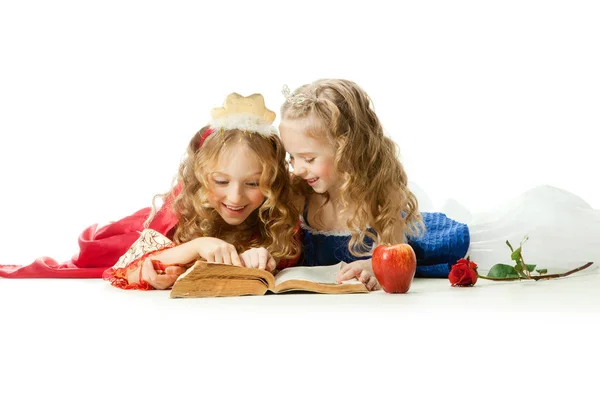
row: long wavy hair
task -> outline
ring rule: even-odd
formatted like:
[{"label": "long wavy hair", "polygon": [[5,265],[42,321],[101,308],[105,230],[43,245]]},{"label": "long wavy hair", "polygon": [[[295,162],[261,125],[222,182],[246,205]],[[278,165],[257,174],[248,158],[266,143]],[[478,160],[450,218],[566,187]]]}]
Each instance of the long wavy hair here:
[{"label": "long wavy hair", "polygon": [[[173,237],[175,243],[184,243],[198,237],[213,237],[222,239],[234,245],[239,253],[254,247],[265,247],[276,260],[296,258],[300,251],[300,245],[294,236],[297,227],[299,212],[292,203],[288,164],[285,158],[285,151],[279,137],[275,135],[268,137],[256,133],[239,130],[218,130],[208,136],[200,147],[200,139],[210,126],[204,126],[190,141],[186,153],[180,165],[175,184],[168,193],[155,196],[163,199],[165,205],[171,204],[178,220]],[[263,167],[259,182],[259,188],[265,198],[261,206],[252,212],[244,222],[234,226],[227,224],[209,203],[208,199],[210,192],[209,176],[225,149],[238,144],[244,145],[247,149],[255,154]],[[157,212],[153,200],[152,216]],[[170,198],[175,200],[169,202],[164,201]]]},{"label": "long wavy hair", "polygon": [[[338,195],[344,212],[350,210],[351,215],[346,224],[352,235],[348,246],[351,253],[356,256],[368,255],[370,249],[364,240],[369,237],[377,244],[393,244],[403,242],[406,235],[415,236],[422,234],[424,228],[416,197],[409,189],[407,175],[399,158],[399,150],[397,144],[385,134],[368,95],[354,82],[341,79],[324,79],[299,87],[281,107],[281,118],[290,120],[305,119],[309,124],[308,133],[316,138],[322,138],[333,144],[335,150],[334,164],[341,183]],[[302,178],[293,177],[293,188],[304,196],[315,193]],[[325,205],[329,200],[329,194],[325,192]],[[369,231],[369,227],[374,229],[378,237]],[[322,207],[317,212],[317,217]]]}]

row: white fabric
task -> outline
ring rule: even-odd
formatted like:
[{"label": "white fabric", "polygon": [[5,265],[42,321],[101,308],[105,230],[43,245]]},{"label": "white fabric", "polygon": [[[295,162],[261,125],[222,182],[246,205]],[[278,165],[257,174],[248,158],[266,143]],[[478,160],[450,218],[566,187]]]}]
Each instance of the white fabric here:
[{"label": "white fabric", "polygon": [[471,259],[479,265],[481,271],[485,271],[497,263],[513,264],[510,258],[510,250],[505,243],[507,239],[516,249],[526,234],[530,238],[523,246],[523,256],[526,263],[536,264],[541,268],[547,268],[549,273],[566,271],[591,261],[595,263],[590,269],[597,268],[600,263],[600,210],[592,209],[589,204],[575,194],[562,189],[546,185],[535,187],[485,212],[472,214],[463,206],[454,199],[448,199],[440,210],[434,210],[430,199],[421,188],[414,185],[410,187],[417,197],[423,211],[442,211],[449,217],[468,224],[471,236],[471,244],[469,252]]},{"label": "white fabric", "polygon": [[267,137],[277,135],[277,130],[271,123],[267,123],[253,114],[237,114],[233,115],[229,115],[225,117],[209,121],[210,126],[216,129],[221,129],[229,130],[238,129],[244,131],[261,133],[260,134]]}]

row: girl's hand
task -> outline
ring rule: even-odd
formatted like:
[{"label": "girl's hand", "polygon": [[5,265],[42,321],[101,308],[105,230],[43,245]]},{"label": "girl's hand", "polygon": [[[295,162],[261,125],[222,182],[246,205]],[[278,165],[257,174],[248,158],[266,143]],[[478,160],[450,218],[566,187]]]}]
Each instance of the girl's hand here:
[{"label": "girl's hand", "polygon": [[241,254],[242,260],[245,266],[249,268],[253,268],[264,269],[270,272],[276,268],[276,262],[267,249],[263,248],[253,248],[248,250]]},{"label": "girl's hand", "polygon": [[242,266],[244,266],[234,246],[220,239],[210,237],[196,238],[197,244],[197,251],[200,256],[208,262]]},{"label": "girl's hand", "polygon": [[185,268],[178,266],[169,266],[165,268],[164,274],[159,274],[155,271],[151,258],[146,258],[143,263],[142,267],[142,279],[147,282],[156,289],[167,289],[171,287],[182,273],[186,271]]},{"label": "girl's hand", "polygon": [[348,264],[341,268],[337,276],[337,283],[354,278],[355,278],[364,284],[369,291],[379,290],[381,288],[373,273],[370,259],[368,260],[359,260]]}]

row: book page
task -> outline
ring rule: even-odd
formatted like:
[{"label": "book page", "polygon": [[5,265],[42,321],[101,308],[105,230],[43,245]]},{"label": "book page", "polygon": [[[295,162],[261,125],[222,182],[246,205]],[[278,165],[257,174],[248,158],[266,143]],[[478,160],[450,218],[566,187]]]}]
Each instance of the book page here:
[{"label": "book page", "polygon": [[[336,280],[338,271],[346,264],[343,261],[337,264],[329,266],[299,266],[286,268],[278,273],[275,277],[275,287],[283,282],[291,280],[300,280],[326,284],[337,284]],[[341,282],[344,284],[354,284],[359,283],[358,279],[353,279]]]}]

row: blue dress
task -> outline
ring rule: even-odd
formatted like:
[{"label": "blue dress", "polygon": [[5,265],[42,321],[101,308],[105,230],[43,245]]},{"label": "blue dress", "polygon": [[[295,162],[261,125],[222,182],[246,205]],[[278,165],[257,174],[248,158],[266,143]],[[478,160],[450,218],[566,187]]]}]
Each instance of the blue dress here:
[{"label": "blue dress", "polygon": [[[417,259],[417,269],[415,277],[433,277],[446,278],[453,264],[468,253],[470,241],[469,229],[466,224],[460,223],[449,218],[445,214],[437,212],[431,213],[423,212],[422,215],[426,230],[422,237],[408,237],[407,243],[414,249]],[[301,220],[303,248],[303,258],[299,265],[313,266],[320,265],[332,265],[342,261],[349,263],[361,259],[367,259],[371,256],[356,257],[351,254],[348,247],[351,236],[349,231],[339,232],[317,231],[310,227],[307,222],[307,208],[305,209]],[[372,251],[373,241],[367,237],[365,243]]]}]

